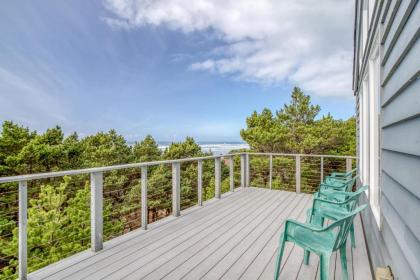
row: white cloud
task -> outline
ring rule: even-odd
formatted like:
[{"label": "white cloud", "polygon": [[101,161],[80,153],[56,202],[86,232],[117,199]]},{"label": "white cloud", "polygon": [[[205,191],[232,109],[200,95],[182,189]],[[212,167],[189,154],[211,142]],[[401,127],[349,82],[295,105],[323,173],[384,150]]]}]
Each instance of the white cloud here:
[{"label": "white cloud", "polygon": [[214,50],[218,55],[202,61],[196,61],[189,67],[193,70],[210,71],[216,73],[232,75],[240,79],[270,85],[286,82],[298,85],[318,95],[335,96],[351,95],[352,34],[353,14],[353,1],[341,0],[240,0],[129,0],[106,0],[106,7],[116,15],[107,21],[112,27],[133,28],[150,25],[161,26],[187,33],[212,31],[226,44]]}]

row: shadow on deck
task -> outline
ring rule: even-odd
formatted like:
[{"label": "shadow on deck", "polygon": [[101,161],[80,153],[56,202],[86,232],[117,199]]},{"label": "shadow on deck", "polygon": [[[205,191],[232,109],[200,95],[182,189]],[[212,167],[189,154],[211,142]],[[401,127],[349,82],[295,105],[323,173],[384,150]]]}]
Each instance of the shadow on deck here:
[{"label": "shadow on deck", "polygon": [[[85,251],[28,275],[30,279],[182,279],[273,279],[274,259],[277,249],[278,237],[283,228],[284,221],[288,218],[304,221],[306,211],[311,205],[312,195],[257,188],[245,188],[225,195],[219,200],[211,200],[202,207],[193,207],[182,212],[179,218],[169,217],[149,225],[148,231],[137,230],[105,243],[103,250],[97,253]],[[318,279],[318,256],[311,254],[310,265],[303,265],[303,250],[288,243],[283,260],[282,279]],[[356,248],[352,250],[348,244],[347,248],[349,279],[371,279],[371,272],[361,225],[360,217],[355,218]],[[334,279],[341,279],[341,270],[340,259],[334,253],[330,275],[335,275]]]}]

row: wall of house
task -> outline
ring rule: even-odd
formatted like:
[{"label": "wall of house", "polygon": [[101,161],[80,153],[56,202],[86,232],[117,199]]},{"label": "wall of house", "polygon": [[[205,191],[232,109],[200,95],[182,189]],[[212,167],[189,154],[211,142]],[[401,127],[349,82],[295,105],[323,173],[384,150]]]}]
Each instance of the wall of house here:
[{"label": "wall of house", "polygon": [[[356,111],[358,121],[358,162],[362,179],[360,183],[372,185],[363,200],[371,206],[363,214],[363,223],[373,269],[379,266],[390,265],[397,279],[420,279],[420,78],[420,44],[418,39],[420,32],[420,8],[417,0],[356,0],[354,78],[353,85],[357,100]],[[378,76],[375,70],[375,50],[379,52]],[[369,108],[368,112],[363,111],[363,106]],[[376,92],[379,98],[375,101]],[[375,81],[375,75],[380,77]],[[375,115],[375,105],[378,110]]]}]

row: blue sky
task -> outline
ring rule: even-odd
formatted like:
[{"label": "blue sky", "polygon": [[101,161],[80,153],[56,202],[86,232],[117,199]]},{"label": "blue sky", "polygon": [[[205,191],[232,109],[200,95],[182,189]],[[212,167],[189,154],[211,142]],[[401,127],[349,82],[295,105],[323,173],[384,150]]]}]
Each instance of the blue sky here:
[{"label": "blue sky", "polygon": [[297,84],[313,97],[313,102],[321,105],[323,114],[330,112],[337,118],[347,118],[354,114],[354,101],[351,90],[352,20],[352,1],[325,1],[322,10],[309,1],[285,1],[279,5],[277,1],[213,1],[206,0],[194,2],[180,0],[170,1],[164,0],[50,1],[4,1],[0,12],[0,121],[11,120],[41,131],[59,124],[67,134],[75,130],[82,136],[113,128],[131,141],[140,139],[149,133],[159,140],[180,140],[186,136],[192,136],[201,141],[240,141],[239,130],[245,126],[245,118],[255,110],[259,111],[266,107],[276,110],[289,100],[291,88]]}]

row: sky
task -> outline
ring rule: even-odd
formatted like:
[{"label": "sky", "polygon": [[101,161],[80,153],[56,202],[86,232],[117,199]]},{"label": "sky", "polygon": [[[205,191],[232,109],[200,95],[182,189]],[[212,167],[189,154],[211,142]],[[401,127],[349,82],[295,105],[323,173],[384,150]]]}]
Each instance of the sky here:
[{"label": "sky", "polygon": [[321,114],[331,113],[334,117],[345,119],[354,114],[354,99],[351,87],[352,63],[353,1],[341,0],[213,0],[105,0],[91,1],[81,0],[63,1],[49,0],[37,1],[7,0],[2,2],[0,10],[0,121],[10,120],[40,131],[59,124],[67,135],[76,130],[81,137],[98,132],[114,129],[131,141],[139,140],[148,134],[161,141],[179,141],[189,135],[200,141],[239,141],[239,130],[246,126],[245,120],[254,110],[260,111],[264,108],[277,110],[290,100],[290,92],[294,86],[300,86],[322,109]]}]

